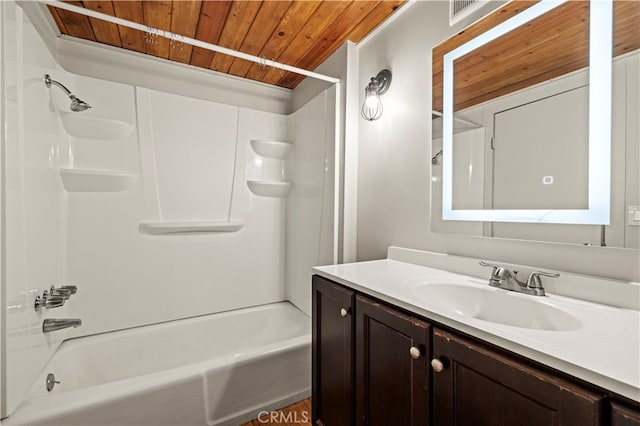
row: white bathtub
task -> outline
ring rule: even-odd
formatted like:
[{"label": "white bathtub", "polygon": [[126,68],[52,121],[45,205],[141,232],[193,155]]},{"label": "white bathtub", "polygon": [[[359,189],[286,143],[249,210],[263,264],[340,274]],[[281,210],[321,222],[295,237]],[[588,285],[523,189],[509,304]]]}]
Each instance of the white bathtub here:
[{"label": "white bathtub", "polygon": [[[256,417],[260,411],[277,408],[309,396],[311,380],[311,324],[309,318],[288,302],[273,304],[69,340],[62,343],[32,388],[27,398],[6,421],[6,425],[172,425],[236,425]],[[60,382],[48,393],[45,383],[48,373],[53,373]]]}]

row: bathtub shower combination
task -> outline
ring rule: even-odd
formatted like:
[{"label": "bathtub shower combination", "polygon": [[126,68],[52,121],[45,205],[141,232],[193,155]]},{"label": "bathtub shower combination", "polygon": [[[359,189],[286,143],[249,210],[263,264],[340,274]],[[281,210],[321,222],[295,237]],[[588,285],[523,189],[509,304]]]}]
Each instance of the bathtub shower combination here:
[{"label": "bathtub shower combination", "polygon": [[259,411],[278,408],[307,397],[310,391],[311,357],[310,353],[311,331],[310,318],[287,302],[278,303],[68,340],[60,346],[30,391],[26,400],[7,421],[6,425],[235,425],[257,417]]},{"label": "bathtub shower combination", "polygon": [[334,227],[336,192],[336,146],[339,142],[340,79],[324,76],[330,84],[295,91],[265,86],[161,62],[154,63],[152,79],[137,58],[124,53],[103,51],[115,73],[84,75],[96,66],[91,57],[71,59],[43,41],[36,27],[46,7],[35,2],[0,1],[0,81],[2,92],[0,184],[2,230],[0,234],[0,417],[3,425],[97,425],[108,426],[159,425],[235,425],[257,418],[261,411],[278,409],[311,395],[311,267],[335,262],[337,231]]}]

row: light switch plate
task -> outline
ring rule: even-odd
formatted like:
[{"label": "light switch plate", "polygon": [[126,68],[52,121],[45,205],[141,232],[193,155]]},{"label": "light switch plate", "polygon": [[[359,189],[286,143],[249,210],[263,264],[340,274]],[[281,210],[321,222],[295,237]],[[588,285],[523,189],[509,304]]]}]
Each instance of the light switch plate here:
[{"label": "light switch plate", "polygon": [[640,205],[628,205],[628,216],[627,225],[630,226],[640,226]]}]

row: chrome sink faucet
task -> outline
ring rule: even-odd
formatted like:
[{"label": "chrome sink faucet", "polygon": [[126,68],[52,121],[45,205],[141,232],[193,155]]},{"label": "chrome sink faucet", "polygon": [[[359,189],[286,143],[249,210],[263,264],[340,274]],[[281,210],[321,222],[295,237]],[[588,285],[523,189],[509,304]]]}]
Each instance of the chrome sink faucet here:
[{"label": "chrome sink faucet", "polygon": [[545,291],[541,282],[540,276],[555,278],[559,277],[560,273],[552,273],[540,271],[532,272],[529,276],[526,282],[521,282],[517,277],[518,271],[512,271],[502,266],[495,264],[491,264],[480,260],[480,265],[493,268],[491,276],[489,279],[489,285],[507,290],[538,296],[545,296]]},{"label": "chrome sink faucet", "polygon": [[78,327],[82,325],[81,319],[44,319],[42,329],[44,334],[46,333],[67,328],[72,327]]}]

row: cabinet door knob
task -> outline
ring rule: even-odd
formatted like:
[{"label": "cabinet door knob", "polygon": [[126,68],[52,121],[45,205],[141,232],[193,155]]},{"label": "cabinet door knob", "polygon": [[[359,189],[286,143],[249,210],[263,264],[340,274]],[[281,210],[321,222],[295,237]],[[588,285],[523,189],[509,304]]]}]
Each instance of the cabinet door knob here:
[{"label": "cabinet door knob", "polygon": [[415,359],[419,359],[421,355],[421,352],[419,348],[414,346],[412,346],[409,351],[412,358]]},{"label": "cabinet door knob", "polygon": [[439,359],[438,358],[434,358],[431,362],[431,365],[434,371],[438,373],[444,370],[444,366],[443,362]]},{"label": "cabinet door knob", "polygon": [[349,313],[348,309],[344,308],[341,308],[340,311],[340,315],[343,317],[347,317],[347,316]]}]

